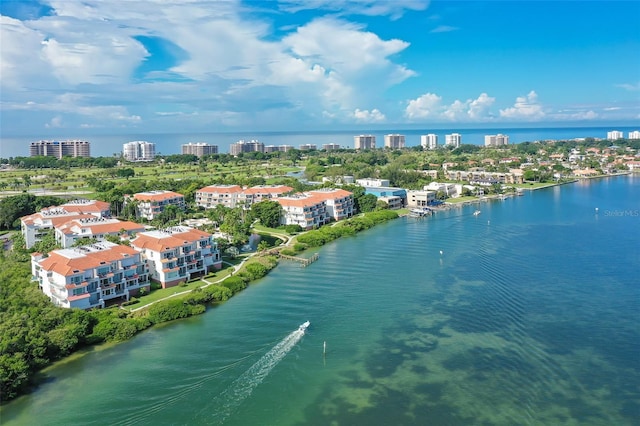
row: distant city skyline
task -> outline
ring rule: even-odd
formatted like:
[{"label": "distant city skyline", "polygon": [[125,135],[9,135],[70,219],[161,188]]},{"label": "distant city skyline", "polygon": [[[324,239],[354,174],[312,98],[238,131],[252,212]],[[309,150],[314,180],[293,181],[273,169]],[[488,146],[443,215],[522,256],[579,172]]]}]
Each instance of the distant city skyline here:
[{"label": "distant city skyline", "polygon": [[640,28],[624,18],[640,15],[640,1],[484,1],[358,0],[200,1],[128,2],[82,1],[25,1],[0,2],[1,136],[40,135],[46,139],[63,134],[70,138],[101,134],[182,132],[287,131],[414,126],[472,126],[551,125],[600,126],[610,122],[631,125],[640,122]]}]

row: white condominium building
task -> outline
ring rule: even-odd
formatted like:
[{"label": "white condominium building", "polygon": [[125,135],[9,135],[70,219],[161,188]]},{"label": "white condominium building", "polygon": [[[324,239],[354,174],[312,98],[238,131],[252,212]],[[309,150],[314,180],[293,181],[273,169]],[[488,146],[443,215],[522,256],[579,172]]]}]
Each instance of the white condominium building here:
[{"label": "white condominium building", "polygon": [[184,195],[170,191],[150,191],[148,192],[137,193],[130,197],[125,197],[125,202],[129,202],[131,199],[137,201],[137,210],[138,216],[150,220],[154,219],[165,210],[166,206],[173,205],[181,210],[185,210],[185,202]]},{"label": "white condominium building", "polygon": [[110,204],[106,202],[94,200],[74,200],[59,206],[54,206],[43,209],[39,212],[27,216],[21,217],[21,229],[27,249],[33,247],[50,230],[66,223],[73,219],[83,219],[110,217]]},{"label": "white condominium building", "polygon": [[327,215],[337,221],[352,217],[355,211],[355,204],[352,192],[341,189],[324,188],[326,189],[322,189],[309,191],[308,193],[314,197],[325,201]]},{"label": "white condominium building", "polygon": [[398,134],[388,134],[384,136],[384,146],[387,148],[396,149],[400,149],[405,147],[405,136]]},{"label": "white condominium building", "polygon": [[133,248],[105,241],[85,246],[50,251],[48,256],[38,253],[31,255],[32,275],[36,278],[43,293],[47,295],[56,306],[82,309],[103,308],[110,299],[129,300],[129,296],[136,296],[141,288],[150,289],[147,265],[140,253]]},{"label": "white condominium building", "polygon": [[356,150],[375,149],[376,147],[376,140],[375,136],[371,135],[359,135],[354,137],[354,146]]},{"label": "white condominium building", "polygon": [[322,149],[326,151],[339,150],[341,145],[333,143],[327,143],[329,144],[324,144],[322,145]]},{"label": "white condominium building", "polygon": [[615,130],[613,131],[607,132],[607,139],[613,141],[624,138],[623,132]]},{"label": "white condominium building", "polygon": [[509,136],[500,134],[496,134],[498,135],[485,135],[485,147],[494,147],[505,146],[509,144]]},{"label": "white condominium building", "polygon": [[215,208],[218,204],[228,208],[236,208],[238,201],[238,196],[243,189],[238,185],[211,185],[200,189],[195,192],[195,204],[206,209]]},{"label": "white condominium building", "polygon": [[421,135],[421,145],[423,149],[427,149],[432,150],[437,148],[438,142],[438,136],[435,134],[429,134],[425,135]]},{"label": "white condominium building", "polygon": [[300,225],[303,229],[308,230],[315,228],[328,223],[330,219],[327,213],[326,203],[324,199],[319,197],[315,197],[308,194],[298,194],[291,196],[286,196],[275,199],[283,208],[283,214],[279,222],[283,225]]},{"label": "white condominium building", "polygon": [[263,185],[247,188],[243,188],[237,185],[212,185],[197,190],[195,194],[195,204],[206,209],[214,208],[218,205],[222,205],[229,208],[242,207],[245,209],[250,209],[252,205],[261,201],[271,199],[293,191],[293,188],[285,185]]},{"label": "white condominium building", "polygon": [[453,146],[454,148],[458,148],[461,144],[461,134],[457,133],[453,133],[451,134],[447,134],[445,137],[445,145],[448,146]]},{"label": "white condominium building", "polygon": [[265,153],[265,148],[264,144],[256,140],[247,141],[241,140],[237,142],[230,145],[230,153],[232,156],[236,156],[242,153],[249,152],[260,152]]},{"label": "white condominium building", "polygon": [[629,134],[628,139],[632,140],[636,140],[640,139],[640,131],[636,130],[637,131],[630,131]]},{"label": "white condominium building", "polygon": [[78,157],[90,157],[90,142],[81,140],[66,140],[62,141],[44,140],[30,143],[30,156],[52,156],[60,159],[65,156]]},{"label": "white condominium building", "polygon": [[128,221],[121,221],[115,218],[108,218],[91,216],[89,217],[74,217],[63,224],[58,226],[54,226],[56,241],[64,248],[72,247],[77,241],[83,238],[92,238],[102,242],[106,236],[115,236],[126,239],[137,233],[145,230],[143,225]]},{"label": "white condominium building", "polygon": [[181,153],[184,155],[188,154],[192,155],[196,155],[198,157],[202,157],[206,155],[217,154],[218,152],[218,146],[209,144],[202,142],[197,143],[190,143],[181,145]]},{"label": "white condominium building", "polygon": [[206,274],[213,268],[220,269],[222,264],[221,256],[216,243],[211,234],[200,230],[184,226],[178,226],[165,229],[143,232],[137,234],[136,238],[131,241],[132,247],[141,253],[147,261],[151,279],[160,283],[163,288],[173,287],[194,277]]},{"label": "white condominium building", "polygon": [[123,144],[123,156],[125,160],[132,161],[153,161],[156,155],[155,144],[145,141],[134,141]]}]

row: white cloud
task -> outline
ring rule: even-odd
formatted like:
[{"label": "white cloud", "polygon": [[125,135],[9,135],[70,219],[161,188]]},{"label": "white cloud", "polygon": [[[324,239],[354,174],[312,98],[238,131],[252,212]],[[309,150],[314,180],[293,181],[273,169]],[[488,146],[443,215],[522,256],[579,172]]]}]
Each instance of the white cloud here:
[{"label": "white cloud", "polygon": [[451,105],[446,105],[442,104],[442,97],[432,93],[426,93],[418,98],[409,101],[405,110],[405,116],[412,121],[417,121],[423,119],[455,121],[457,122],[474,121],[486,121],[492,119],[490,108],[496,100],[485,93],[480,94],[478,98],[464,101],[456,100]]},{"label": "white cloud", "polygon": [[515,119],[527,121],[534,121],[539,120],[545,117],[545,113],[542,106],[538,101],[538,97],[536,92],[532,90],[525,96],[518,96],[514,105],[515,106],[500,110],[500,116],[507,119]]},{"label": "white cloud", "polygon": [[410,119],[418,119],[429,118],[437,116],[441,108],[440,103],[442,99],[440,96],[432,93],[427,93],[414,100],[409,101],[404,114]]},{"label": "white cloud", "polygon": [[377,123],[384,122],[386,119],[385,115],[375,108],[370,111],[368,110],[363,110],[357,109],[353,112],[353,116],[358,123]]},{"label": "white cloud", "polygon": [[634,84],[625,83],[621,84],[616,84],[615,86],[623,89],[629,91],[640,91],[640,82],[638,82]]},{"label": "white cloud", "polygon": [[63,127],[62,118],[61,116],[55,116],[55,117],[51,119],[49,123],[45,123],[45,127],[48,128],[58,128]]},{"label": "white cloud", "polygon": [[373,0],[279,0],[280,8],[285,11],[290,12],[296,12],[304,10],[325,10],[337,13],[343,15],[355,15],[357,14],[369,16],[389,16],[393,19],[398,19],[403,15],[405,10],[421,11],[426,9],[431,1],[427,0],[384,0],[386,1]]},{"label": "white cloud", "polygon": [[431,30],[430,33],[439,33],[455,31],[459,29],[460,28],[452,26],[444,25],[439,25],[439,26]]}]

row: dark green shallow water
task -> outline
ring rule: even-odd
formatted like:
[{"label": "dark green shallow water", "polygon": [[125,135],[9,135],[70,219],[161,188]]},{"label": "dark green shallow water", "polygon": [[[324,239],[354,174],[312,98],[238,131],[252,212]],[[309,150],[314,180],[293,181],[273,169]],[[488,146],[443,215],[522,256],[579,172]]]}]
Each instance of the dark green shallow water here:
[{"label": "dark green shallow water", "polygon": [[[297,425],[632,425],[640,418],[640,176],[627,176],[577,183],[529,193],[524,196],[451,210],[426,219],[401,219],[321,248],[319,260],[306,268],[284,262],[265,279],[205,315],[149,330],[129,342],[93,351],[47,370],[48,381],[32,394],[1,407],[1,425],[176,424]],[[294,331],[307,319],[312,323],[304,337]]]}]

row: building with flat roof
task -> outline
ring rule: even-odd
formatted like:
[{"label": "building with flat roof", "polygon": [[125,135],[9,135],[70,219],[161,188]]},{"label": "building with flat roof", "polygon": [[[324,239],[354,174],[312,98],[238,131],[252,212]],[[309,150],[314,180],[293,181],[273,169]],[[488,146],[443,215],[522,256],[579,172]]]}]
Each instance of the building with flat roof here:
[{"label": "building with flat roof", "polygon": [[156,153],[156,148],[155,143],[144,141],[132,141],[123,144],[123,157],[125,160],[134,162],[137,161],[154,161]]},{"label": "building with flat roof", "polygon": [[327,143],[329,144],[324,144],[322,145],[322,149],[326,151],[338,150],[341,148],[339,144],[331,143]]},{"label": "building with flat roof", "polygon": [[317,145],[315,144],[302,144],[299,146],[299,150],[304,151],[317,150]]},{"label": "building with flat roof", "polygon": [[445,145],[457,148],[461,145],[461,138],[462,138],[461,134],[457,133],[453,133],[451,134],[447,134],[445,137]]},{"label": "building with flat roof", "polygon": [[356,150],[376,149],[376,137],[372,135],[359,135],[354,137],[354,146]]},{"label": "building with flat roof", "polygon": [[190,143],[181,145],[181,153],[184,155],[195,155],[200,158],[206,155],[218,154],[218,146],[209,144],[202,142],[194,143]]},{"label": "building with flat roof", "polygon": [[507,135],[498,134],[496,135],[485,135],[485,147],[496,147],[505,146],[509,144],[509,136]]},{"label": "building with flat roof", "polygon": [[437,148],[438,142],[438,136],[435,134],[429,134],[425,135],[421,135],[421,145],[423,149],[427,149],[432,150]]},{"label": "building with flat roof", "polygon": [[251,152],[260,152],[265,153],[265,148],[264,144],[256,140],[247,141],[241,140],[237,142],[230,145],[230,153],[232,156],[236,156],[242,153]]},{"label": "building with flat roof", "polygon": [[89,245],[52,251],[46,256],[40,253],[32,254],[31,264],[33,277],[37,280],[40,288],[57,307],[88,309],[95,308],[103,308],[113,299],[125,301],[138,294],[141,288],[150,289],[150,285],[147,264],[141,254],[135,248],[104,241]]},{"label": "building with flat roof", "polygon": [[636,130],[637,131],[630,131],[628,135],[628,139],[632,140],[636,140],[640,139],[640,131]]},{"label": "building with flat roof", "polygon": [[384,136],[384,147],[392,149],[400,149],[405,147],[405,135],[395,134],[388,134]]},{"label": "building with flat roof", "polygon": [[607,132],[607,139],[612,141],[624,138],[624,136],[623,132],[615,130]]},{"label": "building with flat roof", "polygon": [[47,140],[43,140],[35,142],[31,142],[30,147],[30,156],[52,156],[60,159],[65,156],[76,157],[90,157],[90,142],[82,140],[65,140],[61,141]]}]

